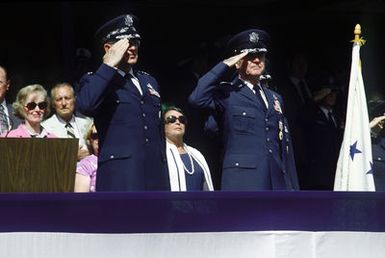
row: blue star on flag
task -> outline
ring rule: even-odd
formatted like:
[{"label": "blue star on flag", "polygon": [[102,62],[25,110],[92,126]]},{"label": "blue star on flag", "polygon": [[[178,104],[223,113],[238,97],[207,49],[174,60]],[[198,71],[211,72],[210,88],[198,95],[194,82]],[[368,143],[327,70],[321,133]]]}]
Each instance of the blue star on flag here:
[{"label": "blue star on flag", "polygon": [[353,162],[354,156],[357,152],[358,153],[362,153],[362,151],[358,150],[357,147],[357,141],[352,145],[350,147],[350,155],[352,159]]}]

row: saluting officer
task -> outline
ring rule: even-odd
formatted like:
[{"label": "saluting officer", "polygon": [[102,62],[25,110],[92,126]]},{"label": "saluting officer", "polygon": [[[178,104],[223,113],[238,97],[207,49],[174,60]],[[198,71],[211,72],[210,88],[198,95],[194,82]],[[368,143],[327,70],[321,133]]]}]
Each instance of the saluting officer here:
[{"label": "saluting officer", "polygon": [[[268,34],[264,31],[256,29],[251,29],[239,33],[230,39],[227,46],[230,57],[219,63],[206,74],[200,78],[195,89],[189,97],[189,102],[197,108],[210,108],[215,114],[219,129],[223,138],[224,154],[221,189],[226,190],[295,190],[299,189],[290,137],[286,120],[282,112],[282,99],[280,95],[261,84],[260,80],[265,70],[265,56],[267,52]],[[230,82],[223,82],[230,72],[235,72],[235,78]]]},{"label": "saluting officer", "polygon": [[137,16],[126,14],[115,18],[101,26],[96,33],[96,37],[100,40],[105,52],[102,63],[95,73],[85,75],[80,81],[80,87],[77,97],[77,106],[83,114],[93,117],[99,134],[99,149],[96,191],[134,191],[157,190],[170,190],[165,155],[165,141],[160,118],[160,102],[159,87],[156,79],[144,72],[133,69],[138,60],[138,54],[141,38],[135,27],[137,22]]}]

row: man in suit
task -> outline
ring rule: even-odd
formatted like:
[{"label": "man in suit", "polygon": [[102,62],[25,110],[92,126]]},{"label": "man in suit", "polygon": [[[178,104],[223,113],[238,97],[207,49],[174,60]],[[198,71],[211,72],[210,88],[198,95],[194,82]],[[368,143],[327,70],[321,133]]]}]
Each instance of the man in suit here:
[{"label": "man in suit", "polygon": [[303,182],[302,189],[307,190],[333,190],[336,167],[343,136],[343,129],[341,121],[335,111],[338,89],[334,84],[334,79],[329,80],[318,88],[313,94],[313,102],[311,102],[304,108],[299,117],[299,123],[302,128],[304,138],[306,143],[306,158],[305,168],[303,176]]},{"label": "man in suit", "polygon": [[135,27],[138,19],[130,14],[125,14],[108,21],[96,32],[96,36],[100,41],[105,53],[103,57],[103,62],[95,73],[89,73],[80,80],[80,87],[77,98],[78,109],[84,114],[93,117],[99,134],[99,146],[98,167],[96,185],[96,191],[131,191],[170,190],[165,153],[165,141],[160,114],[160,100],[159,87],[155,78],[145,72],[135,70],[134,67],[137,62],[141,38]]},{"label": "man in suit", "polygon": [[59,83],[54,86],[51,90],[52,106],[55,112],[51,117],[42,122],[42,126],[49,132],[55,135],[60,138],[75,138],[79,139],[78,161],[89,155],[88,149],[85,142],[86,135],[91,125],[92,120],[75,115],[75,95],[73,87],[68,83]]},{"label": "man in suit", "polygon": [[10,87],[11,83],[10,79],[8,78],[8,74],[6,68],[2,66],[0,66],[0,135],[5,132],[13,129],[17,128],[21,121],[14,115],[13,108],[11,104],[7,104],[6,99],[6,94]]},{"label": "man in suit", "polygon": [[304,133],[301,126],[299,124],[298,118],[301,113],[303,108],[310,102],[312,102],[312,92],[308,83],[308,60],[307,55],[303,50],[295,49],[291,51],[287,51],[288,55],[287,66],[287,73],[283,73],[283,77],[279,79],[278,88],[278,92],[282,97],[285,104],[284,110],[290,129],[293,146],[296,165],[300,185],[302,185],[305,171],[305,165],[307,161],[306,143],[304,137]]},{"label": "man in suit", "polygon": [[[230,39],[227,46],[230,57],[221,62],[200,78],[196,87],[189,97],[189,103],[198,108],[210,108],[215,116],[218,127],[221,132],[224,150],[224,157],[222,171],[221,190],[298,190],[298,183],[288,126],[282,110],[282,98],[277,93],[261,85],[260,79],[265,69],[265,57],[267,50],[268,34],[264,31],[256,29],[250,29],[239,33]],[[224,80],[230,72],[235,72],[234,79],[229,82]]]}]

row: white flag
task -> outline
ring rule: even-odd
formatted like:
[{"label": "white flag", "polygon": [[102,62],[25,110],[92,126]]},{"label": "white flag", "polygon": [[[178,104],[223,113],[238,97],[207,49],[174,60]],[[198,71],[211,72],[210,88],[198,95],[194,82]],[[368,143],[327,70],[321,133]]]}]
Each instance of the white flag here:
[{"label": "white flag", "polygon": [[354,42],[353,46],[348,98],[344,136],[337,164],[334,187],[334,191],[375,191],[372,169],[372,150],[367,105],[363,80],[362,75],[360,57],[360,42]]}]

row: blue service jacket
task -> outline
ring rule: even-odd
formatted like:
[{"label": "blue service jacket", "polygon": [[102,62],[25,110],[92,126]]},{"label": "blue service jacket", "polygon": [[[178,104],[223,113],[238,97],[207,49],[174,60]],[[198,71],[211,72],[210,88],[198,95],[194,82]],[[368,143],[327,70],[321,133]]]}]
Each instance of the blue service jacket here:
[{"label": "blue service jacket", "polygon": [[373,168],[373,173],[376,191],[385,191],[385,137],[381,135],[376,138],[372,139],[372,147],[373,165],[372,170]]},{"label": "blue service jacket", "polygon": [[98,166],[96,186],[96,191],[132,191],[155,190],[170,190],[166,164],[163,128],[160,118],[160,100],[158,83],[153,77],[143,72],[134,71],[135,75],[139,80],[143,95],[141,95],[130,79],[126,79],[114,69],[103,63],[95,73],[85,75],[80,81],[80,87],[77,96],[77,107],[83,114],[93,117],[99,136],[99,147]]},{"label": "blue service jacket", "polygon": [[[231,83],[221,83],[221,79],[232,69],[221,62],[199,80],[196,88],[189,97],[189,102],[197,108],[211,108],[216,117],[223,138],[224,154],[221,190],[295,190],[299,189],[294,159],[287,122],[282,113],[282,99],[277,93],[266,88],[264,89],[269,105],[268,110],[262,100],[237,78]],[[281,130],[283,138],[279,139],[278,135]]]}]

